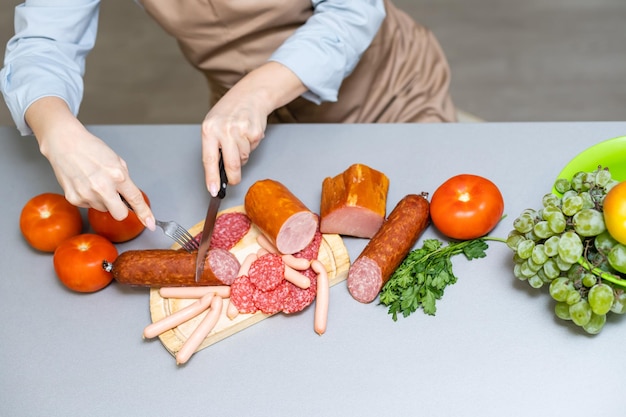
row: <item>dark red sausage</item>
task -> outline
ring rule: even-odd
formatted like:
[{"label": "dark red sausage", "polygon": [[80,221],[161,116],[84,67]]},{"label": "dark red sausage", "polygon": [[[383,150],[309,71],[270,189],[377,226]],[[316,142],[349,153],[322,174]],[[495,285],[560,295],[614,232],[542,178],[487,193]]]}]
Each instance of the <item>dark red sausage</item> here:
[{"label": "dark red sausage", "polygon": [[178,250],[156,249],[152,250],[132,250],[121,253],[113,263],[111,271],[115,280],[122,284],[137,286],[144,286],[161,287],[221,285],[229,285],[234,281],[240,266],[236,257],[228,251],[221,249],[211,249],[207,257],[207,263],[201,280],[196,283],[195,278],[196,252],[190,253]]},{"label": "dark red sausage", "polygon": [[351,266],[348,273],[347,283],[349,291],[356,300],[365,303],[369,303],[375,299],[383,286],[407,255],[429,223],[429,204],[424,195],[411,194],[406,196],[399,202],[356,260]]}]

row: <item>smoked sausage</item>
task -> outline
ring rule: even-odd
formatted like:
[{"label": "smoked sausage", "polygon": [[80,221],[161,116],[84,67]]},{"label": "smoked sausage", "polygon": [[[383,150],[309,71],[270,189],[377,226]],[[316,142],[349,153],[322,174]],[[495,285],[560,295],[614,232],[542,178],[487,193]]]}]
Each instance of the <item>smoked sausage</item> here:
[{"label": "smoked sausage", "polygon": [[111,269],[112,274],[115,280],[122,284],[137,286],[165,287],[229,285],[233,282],[239,270],[240,264],[234,255],[223,249],[210,249],[203,274],[199,282],[195,281],[196,252],[189,253],[184,251],[167,249],[152,249],[150,250],[131,250],[121,253],[113,263]]},{"label": "smoked sausage", "polygon": [[399,202],[350,268],[348,272],[347,285],[350,293],[358,302],[369,303],[376,298],[383,286],[407,255],[429,223],[429,204],[424,195],[409,194]]},{"label": "smoked sausage", "polygon": [[293,254],[305,248],[313,239],[318,228],[318,216],[312,212],[293,194],[282,183],[269,179],[256,181],[247,191],[244,202],[245,211],[251,220],[271,241],[281,254]]}]

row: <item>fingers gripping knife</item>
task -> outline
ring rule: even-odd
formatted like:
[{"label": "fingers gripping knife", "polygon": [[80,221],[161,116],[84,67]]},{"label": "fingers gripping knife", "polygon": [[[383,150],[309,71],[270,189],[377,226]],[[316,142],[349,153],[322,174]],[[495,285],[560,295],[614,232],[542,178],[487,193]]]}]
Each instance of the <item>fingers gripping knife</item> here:
[{"label": "fingers gripping knife", "polygon": [[201,240],[196,259],[196,266],[195,281],[199,282],[203,273],[206,259],[216,218],[221,201],[225,197],[228,181],[224,166],[222,154],[220,149],[219,169],[220,173],[220,188],[218,194],[211,197],[207,212],[201,237]]}]

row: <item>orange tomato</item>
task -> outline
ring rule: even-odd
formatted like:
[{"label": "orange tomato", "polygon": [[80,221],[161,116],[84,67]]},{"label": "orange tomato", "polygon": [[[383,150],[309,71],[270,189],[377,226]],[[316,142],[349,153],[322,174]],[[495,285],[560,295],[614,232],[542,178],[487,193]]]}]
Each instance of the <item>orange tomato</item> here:
[{"label": "orange tomato", "polygon": [[433,194],[430,204],[430,212],[432,223],[441,233],[450,238],[461,240],[468,240],[484,236],[494,228],[501,218],[504,210],[504,202],[501,192],[495,184],[484,177],[468,174],[462,174],[453,177],[444,182]]},{"label": "orange tomato", "polygon": [[604,198],[603,207],[604,220],[609,234],[616,240],[626,246],[626,182],[620,182],[620,183],[612,187]]},{"label": "orange tomato", "polygon": [[[115,243],[119,243],[128,241],[138,236],[145,228],[133,211],[129,211],[128,216],[123,220],[119,221],[113,218],[109,212],[102,212],[92,208],[88,208],[88,220],[92,228],[95,233],[102,236]],[[142,192],[144,199],[149,206],[150,202],[146,194]]]},{"label": "orange tomato", "polygon": [[86,233],[69,238],[60,244],[54,253],[53,262],[55,271],[60,281],[68,288],[77,292],[88,293],[97,291],[107,286],[112,280],[112,274],[104,270],[103,261],[113,262],[118,256],[117,248],[110,241],[103,237],[95,234]]},{"label": "orange tomato", "polygon": [[78,208],[67,201],[63,195],[52,193],[44,193],[34,197],[26,203],[21,212],[20,219],[20,229],[22,234],[26,240],[33,248],[45,252],[54,252],[60,243],[70,237],[81,233],[83,225],[81,213]]}]

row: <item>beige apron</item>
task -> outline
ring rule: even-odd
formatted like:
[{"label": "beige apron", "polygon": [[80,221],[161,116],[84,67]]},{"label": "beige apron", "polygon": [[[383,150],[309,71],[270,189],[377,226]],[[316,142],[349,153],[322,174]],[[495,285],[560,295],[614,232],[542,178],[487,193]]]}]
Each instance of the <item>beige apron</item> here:
[{"label": "beige apron", "polygon": [[[456,121],[456,113],[448,92],[450,76],[448,64],[440,46],[430,31],[414,22],[410,17],[386,0],[385,5],[387,15],[378,33],[354,70],[343,82],[336,102],[325,102],[319,105],[300,97],[270,115],[268,122],[334,123],[415,122]],[[170,34],[176,38],[183,53],[190,63],[204,73],[209,83],[212,106],[231,87],[246,74],[266,62],[272,53],[299,27],[313,14],[311,0],[140,0],[146,11]]]}]

